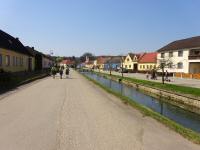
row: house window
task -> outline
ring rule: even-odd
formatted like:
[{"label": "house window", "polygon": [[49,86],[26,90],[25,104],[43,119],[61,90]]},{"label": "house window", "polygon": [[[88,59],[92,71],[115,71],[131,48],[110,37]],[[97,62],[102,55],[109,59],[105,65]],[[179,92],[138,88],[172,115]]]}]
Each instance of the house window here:
[{"label": "house window", "polygon": [[125,68],[127,68],[127,65],[125,65]]},{"label": "house window", "polygon": [[2,55],[0,53],[0,66],[2,66]]},{"label": "house window", "polygon": [[15,60],[15,65],[18,66],[18,57],[16,57]]},{"label": "house window", "polygon": [[181,62],[180,61],[177,65],[178,69],[183,69],[183,63]]},{"label": "house window", "polygon": [[142,69],[142,65],[140,65],[140,69]]},{"label": "house window", "polygon": [[131,65],[129,65],[129,68],[131,68]]},{"label": "house window", "polygon": [[161,58],[164,58],[165,57],[165,53],[161,53]]},{"label": "house window", "polygon": [[129,58],[127,58],[127,63],[129,60]]},{"label": "house window", "polygon": [[169,63],[168,66],[170,68],[172,68],[172,63]]},{"label": "house window", "polygon": [[179,51],[178,52],[178,57],[182,57],[183,55],[183,51],[181,50]]},{"label": "house window", "polygon": [[5,61],[6,59],[5,63],[6,61],[6,66],[10,66],[10,56],[8,55],[6,55],[5,59],[6,57]]},{"label": "house window", "polygon": [[169,52],[169,57],[173,57],[173,52]]},{"label": "house window", "polygon": [[149,69],[149,65],[147,65],[147,69]]},{"label": "house window", "polygon": [[150,69],[152,69],[152,65],[150,65]]},{"label": "house window", "polygon": [[23,57],[21,57],[20,60],[20,66],[23,66]]},{"label": "house window", "polygon": [[143,69],[145,69],[145,65],[143,65]]},{"label": "house window", "polygon": [[16,63],[15,56],[13,56],[12,61],[13,66],[15,66]]}]

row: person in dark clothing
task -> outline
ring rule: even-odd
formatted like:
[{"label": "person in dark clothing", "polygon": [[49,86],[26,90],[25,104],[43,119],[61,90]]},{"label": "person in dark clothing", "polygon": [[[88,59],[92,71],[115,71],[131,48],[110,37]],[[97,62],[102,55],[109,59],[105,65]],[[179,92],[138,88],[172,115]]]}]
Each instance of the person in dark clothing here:
[{"label": "person in dark clothing", "polygon": [[67,67],[65,71],[66,75],[67,79],[68,78],[69,72],[69,68]]},{"label": "person in dark clothing", "polygon": [[55,74],[56,76],[57,71],[55,66],[54,65],[51,69],[51,72],[53,76],[53,79],[55,79]]},{"label": "person in dark clothing", "polygon": [[59,71],[60,75],[60,79],[62,79],[63,71],[62,67],[60,67]]}]

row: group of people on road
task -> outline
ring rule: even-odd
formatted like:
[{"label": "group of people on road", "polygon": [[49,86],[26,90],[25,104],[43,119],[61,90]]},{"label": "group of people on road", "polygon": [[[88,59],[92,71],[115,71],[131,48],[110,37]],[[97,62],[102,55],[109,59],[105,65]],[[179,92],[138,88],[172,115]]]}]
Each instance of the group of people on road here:
[{"label": "group of people on road", "polygon": [[[152,79],[153,80],[157,80],[157,74],[155,70],[154,69],[150,72],[152,73],[150,75],[148,71],[146,74],[146,78],[147,80]],[[164,79],[165,81],[170,82],[171,80],[169,78],[169,74],[167,70],[166,71],[164,74]]]},{"label": "group of people on road", "polygon": [[152,79],[153,80],[157,80],[157,74],[155,70],[154,69],[150,72],[152,73],[150,75],[148,71],[146,74],[146,78],[147,80]]},{"label": "group of people on road", "polygon": [[54,80],[55,78],[55,76],[58,72],[60,76],[60,79],[64,78],[63,77],[63,73],[65,69],[66,78],[67,77],[68,79],[69,75],[69,71],[70,71],[68,66],[67,65],[66,70],[64,66],[60,66],[58,69],[56,66],[53,66],[51,69],[51,73],[53,77]]}]

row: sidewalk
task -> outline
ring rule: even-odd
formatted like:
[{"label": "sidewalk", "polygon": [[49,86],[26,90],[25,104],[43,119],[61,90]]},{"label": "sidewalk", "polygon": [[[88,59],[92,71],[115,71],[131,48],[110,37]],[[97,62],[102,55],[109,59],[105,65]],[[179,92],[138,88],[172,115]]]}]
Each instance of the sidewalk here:
[{"label": "sidewalk", "polygon": [[[200,80],[194,79],[177,78],[175,77],[169,77],[171,81],[172,82],[166,82],[166,83],[178,85],[191,87],[200,88]],[[124,77],[131,77],[143,80],[147,80],[146,77],[146,75],[141,73],[124,73]],[[149,81],[158,82],[162,83],[160,82],[162,82],[161,76],[160,78],[159,76],[157,80],[153,80],[149,79]],[[115,75],[121,75],[121,73],[113,71],[112,70],[112,74]],[[107,71],[101,71],[103,70],[99,71],[105,73],[109,74],[111,72]],[[99,72],[98,70],[95,71]]]}]

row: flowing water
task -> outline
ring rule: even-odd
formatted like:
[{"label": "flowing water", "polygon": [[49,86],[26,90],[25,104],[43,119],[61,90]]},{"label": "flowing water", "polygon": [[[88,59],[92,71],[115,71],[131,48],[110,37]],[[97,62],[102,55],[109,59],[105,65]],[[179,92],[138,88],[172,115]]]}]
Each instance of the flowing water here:
[{"label": "flowing water", "polygon": [[140,104],[144,105],[149,108],[157,112],[170,119],[187,128],[189,128],[199,133],[200,133],[200,115],[191,112],[163,101],[152,97],[141,92],[137,90],[133,87],[128,86],[124,84],[111,80],[93,73],[89,72],[84,72],[85,75],[97,81],[105,86],[110,88],[115,91],[119,92],[123,95],[127,97],[128,97],[134,101],[135,101]]}]

